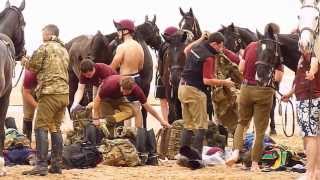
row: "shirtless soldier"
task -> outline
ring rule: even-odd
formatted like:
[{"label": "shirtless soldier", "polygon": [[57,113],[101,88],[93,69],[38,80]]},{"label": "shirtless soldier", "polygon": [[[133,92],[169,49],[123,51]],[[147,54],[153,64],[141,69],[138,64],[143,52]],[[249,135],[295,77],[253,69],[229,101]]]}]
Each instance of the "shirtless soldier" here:
[{"label": "shirtless soldier", "polygon": [[[144,52],[142,47],[137,41],[133,39],[133,35],[135,28],[133,21],[126,19],[116,22],[114,20],[114,24],[118,32],[118,37],[124,42],[117,47],[116,53],[110,66],[115,70],[119,70],[119,74],[125,76],[131,76],[139,87],[143,88],[141,78],[139,72],[142,70],[144,62]],[[142,120],[144,117],[146,120],[147,112],[142,108],[143,118],[140,109],[139,105],[135,104],[135,109],[136,113],[135,121],[141,123],[140,127],[142,127]],[[130,101],[136,101],[139,100],[132,96],[126,97]],[[125,125],[130,126],[130,123]]]}]

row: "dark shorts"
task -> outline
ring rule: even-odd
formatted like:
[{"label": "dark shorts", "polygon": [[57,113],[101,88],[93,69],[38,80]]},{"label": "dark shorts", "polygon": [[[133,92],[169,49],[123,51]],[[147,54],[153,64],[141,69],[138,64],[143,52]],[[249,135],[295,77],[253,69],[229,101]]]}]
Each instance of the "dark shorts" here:
[{"label": "dark shorts", "polygon": [[[134,80],[137,85],[142,89],[142,81],[141,77],[139,73],[131,75],[127,75],[130,76],[134,79]],[[127,98],[130,102],[134,101],[138,101],[139,99],[137,97],[133,96],[127,96]]]},{"label": "dark shorts", "polygon": [[320,114],[319,116],[320,110],[320,98],[314,98],[316,99],[312,99],[309,103],[309,100],[296,101],[298,123],[301,130],[301,134],[303,137],[308,136],[319,136],[320,134]]},{"label": "dark shorts", "polygon": [[155,98],[165,99],[166,97],[166,93],[165,86],[163,84],[161,79],[159,78],[158,77],[156,84],[155,89],[156,87],[155,92]]}]

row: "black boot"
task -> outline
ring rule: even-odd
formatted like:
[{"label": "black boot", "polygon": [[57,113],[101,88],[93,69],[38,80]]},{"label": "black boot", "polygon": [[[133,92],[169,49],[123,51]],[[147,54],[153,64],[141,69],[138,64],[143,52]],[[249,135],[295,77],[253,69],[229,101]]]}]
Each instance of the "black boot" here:
[{"label": "black boot", "polygon": [[192,142],[192,138],[193,132],[192,130],[183,129],[181,136],[181,147],[184,146],[190,146]]},{"label": "black boot", "polygon": [[201,158],[202,153],[203,143],[203,141],[205,136],[206,130],[204,129],[198,129],[197,131],[196,129],[194,140],[192,144],[192,147],[198,150],[198,152]]},{"label": "black boot", "polygon": [[5,120],[5,127],[8,128],[12,128],[17,130],[17,125],[16,127],[15,119],[12,117],[7,117]]},{"label": "black boot", "polygon": [[36,151],[37,149],[36,156],[37,160],[36,161],[36,166],[32,169],[31,170],[22,172],[23,175],[37,175],[44,176],[48,174],[48,163],[47,159],[48,153],[48,131],[41,128],[39,128],[35,130],[36,146]]},{"label": "black boot", "polygon": [[32,119],[30,119],[24,118],[23,121],[23,134],[27,135],[26,136],[30,141],[31,144],[32,140]]},{"label": "black boot", "polygon": [[56,174],[61,174],[62,172],[61,167],[62,169],[62,158],[63,144],[63,140],[61,132],[54,132],[56,133],[51,133],[52,150],[51,153],[51,165],[49,169],[49,173]]},{"label": "black boot", "polygon": [[145,164],[148,158],[148,154],[146,152],[146,129],[142,128],[138,128],[137,130],[136,143],[136,148],[138,152],[138,154],[142,164],[143,165]]},{"label": "black boot", "polygon": [[147,146],[148,158],[146,163],[147,165],[151,165],[155,166],[158,165],[158,159],[157,150],[155,134],[153,129],[152,129],[148,131],[147,132]]},{"label": "black boot", "polygon": [[87,124],[89,125],[85,126],[84,131],[84,141],[88,142],[89,141],[94,147],[97,143],[97,138],[96,134],[97,136],[97,131],[96,127],[92,124]]}]

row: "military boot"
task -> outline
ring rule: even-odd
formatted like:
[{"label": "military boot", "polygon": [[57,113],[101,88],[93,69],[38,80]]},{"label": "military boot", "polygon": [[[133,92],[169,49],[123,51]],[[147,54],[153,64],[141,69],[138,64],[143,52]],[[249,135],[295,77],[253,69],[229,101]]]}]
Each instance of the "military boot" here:
[{"label": "military boot", "polygon": [[36,146],[36,151],[37,149],[36,156],[36,166],[32,169],[28,171],[23,171],[22,174],[25,175],[33,175],[46,176],[48,173],[48,164],[47,160],[48,152],[48,131],[44,129],[40,128],[39,128],[35,130]]},{"label": "military boot", "polygon": [[62,169],[62,158],[63,144],[63,140],[61,132],[53,132],[55,133],[51,133],[52,152],[51,155],[51,165],[49,169],[49,173],[56,174],[61,174],[62,172],[61,167]]},{"label": "military boot", "polygon": [[147,132],[147,143],[145,144],[147,144],[146,148],[147,146],[148,158],[146,164],[149,165],[158,165],[158,157],[157,152],[156,141],[155,134],[153,129],[152,129],[148,131]]},{"label": "military boot", "polygon": [[30,119],[24,118],[23,121],[23,134],[27,135],[26,136],[30,141],[31,144],[32,136],[32,119]]},{"label": "military boot", "polygon": [[84,129],[84,140],[85,142],[89,142],[93,145],[95,146],[97,143],[97,128],[92,124],[87,124]]},{"label": "military boot", "polygon": [[181,136],[181,147],[184,146],[190,146],[192,142],[192,138],[193,132],[192,130],[183,129]]},{"label": "military boot", "polygon": [[138,128],[137,130],[136,141],[136,148],[138,152],[138,154],[142,164],[143,165],[145,164],[148,158],[148,154],[146,152],[146,129],[142,128]]},{"label": "military boot", "polygon": [[16,127],[15,119],[12,117],[7,117],[5,120],[5,127],[8,128],[12,128],[17,130],[17,125]]},{"label": "military boot", "polygon": [[196,130],[193,143],[192,142],[192,147],[196,149],[198,152],[201,158],[202,153],[203,143],[203,141],[205,136],[206,130],[204,129],[200,129]]}]

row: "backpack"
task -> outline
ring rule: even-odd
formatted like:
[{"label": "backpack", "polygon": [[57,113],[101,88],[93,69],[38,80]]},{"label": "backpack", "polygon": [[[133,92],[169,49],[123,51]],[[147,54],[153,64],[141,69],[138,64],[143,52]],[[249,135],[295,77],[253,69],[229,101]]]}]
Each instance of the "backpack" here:
[{"label": "backpack", "polygon": [[99,150],[102,154],[103,158],[103,164],[111,166],[132,167],[137,166],[141,164],[137,151],[134,145],[127,139],[114,139],[112,140],[104,139],[101,146],[100,145]]},{"label": "backpack", "polygon": [[174,158],[179,152],[179,150],[181,145],[180,143],[182,131],[184,127],[184,121],[182,120],[177,120],[172,123],[172,127],[170,128],[164,128],[160,129],[156,136],[157,142],[157,148],[158,146],[157,152],[159,153],[159,157],[163,160],[166,156],[169,159],[176,159]]},{"label": "backpack", "polygon": [[25,135],[20,133],[17,129],[9,128],[7,129],[5,129],[5,134],[4,149],[13,149],[17,148],[30,147],[30,141]]},{"label": "backpack", "polygon": [[63,152],[63,163],[64,167],[68,169],[75,168],[83,169],[86,168],[92,168],[97,166],[102,160],[102,156],[100,152],[98,151],[97,147],[90,144],[90,143],[83,142],[81,143],[77,143],[69,145],[64,147]]}]

